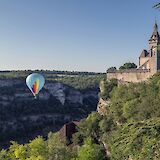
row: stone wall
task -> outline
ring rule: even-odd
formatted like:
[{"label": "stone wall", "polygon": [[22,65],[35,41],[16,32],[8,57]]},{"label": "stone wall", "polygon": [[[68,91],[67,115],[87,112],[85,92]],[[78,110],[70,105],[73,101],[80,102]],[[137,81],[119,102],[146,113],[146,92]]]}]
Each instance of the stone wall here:
[{"label": "stone wall", "polygon": [[153,74],[149,71],[151,70],[132,69],[134,70],[127,70],[112,72],[108,72],[107,75],[107,79],[110,80],[114,78],[125,82],[132,82],[136,83],[137,82],[141,82],[146,80],[152,76]]}]

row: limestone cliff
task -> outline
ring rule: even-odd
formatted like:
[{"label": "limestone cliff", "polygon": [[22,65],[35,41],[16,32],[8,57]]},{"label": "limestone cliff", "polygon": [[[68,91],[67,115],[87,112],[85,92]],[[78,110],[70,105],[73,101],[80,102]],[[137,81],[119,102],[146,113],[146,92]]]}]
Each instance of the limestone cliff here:
[{"label": "limestone cliff", "polygon": [[109,105],[110,101],[108,101],[110,100],[106,101],[101,98],[100,97],[97,107],[97,112],[102,115],[106,115],[107,113],[107,106]]},{"label": "limestone cliff", "polygon": [[[101,96],[100,98],[97,106],[97,112],[102,115],[108,114],[107,113],[107,106],[108,106],[110,102],[109,98],[108,100],[104,100]],[[100,91],[99,95],[103,94],[105,91],[105,81],[107,80],[102,80],[100,83]]]}]

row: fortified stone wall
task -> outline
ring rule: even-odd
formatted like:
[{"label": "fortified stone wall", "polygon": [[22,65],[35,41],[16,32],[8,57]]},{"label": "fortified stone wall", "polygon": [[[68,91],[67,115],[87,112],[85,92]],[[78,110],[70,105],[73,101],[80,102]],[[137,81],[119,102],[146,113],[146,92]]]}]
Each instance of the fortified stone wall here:
[{"label": "fortified stone wall", "polygon": [[107,72],[107,79],[110,80],[114,78],[125,82],[132,82],[136,83],[137,82],[141,82],[146,80],[152,76],[154,74],[150,72],[151,71],[146,69],[146,70],[135,69],[133,70],[129,70],[119,71],[111,72]]}]

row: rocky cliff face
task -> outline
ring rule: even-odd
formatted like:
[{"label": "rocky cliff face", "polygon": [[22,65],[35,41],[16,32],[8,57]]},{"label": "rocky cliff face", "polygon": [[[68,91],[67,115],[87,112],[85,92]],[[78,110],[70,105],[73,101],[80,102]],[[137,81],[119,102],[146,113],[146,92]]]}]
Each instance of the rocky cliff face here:
[{"label": "rocky cliff face", "polygon": [[56,131],[60,129],[63,124],[73,120],[79,120],[86,117],[91,111],[96,110],[98,99],[98,92],[99,92],[97,88],[91,90],[89,89],[82,92],[64,84],[56,82],[47,82],[42,90],[39,95],[38,99],[35,100],[26,85],[24,80],[7,79],[1,79],[0,82],[0,145],[5,147],[7,143],[12,140],[18,140],[19,142],[23,142],[35,137],[37,135],[42,135],[46,136],[49,131]]},{"label": "rocky cliff face", "polygon": [[[110,102],[109,98],[108,100],[104,100],[101,96],[100,97],[97,107],[97,112],[102,115],[106,115],[107,113],[107,107],[110,103]],[[104,91],[105,93],[105,80],[101,80],[100,84],[99,88],[100,86],[100,95],[103,94]]]},{"label": "rocky cliff face", "polygon": [[108,101],[106,101],[101,98],[100,99],[97,106],[97,112],[102,115],[106,115],[107,113],[107,107],[110,103],[109,99]]}]

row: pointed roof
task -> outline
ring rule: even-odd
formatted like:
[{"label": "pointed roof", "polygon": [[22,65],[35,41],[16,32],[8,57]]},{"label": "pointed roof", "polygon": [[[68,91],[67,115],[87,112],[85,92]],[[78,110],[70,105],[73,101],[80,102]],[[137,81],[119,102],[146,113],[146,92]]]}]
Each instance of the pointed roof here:
[{"label": "pointed roof", "polygon": [[146,57],[150,54],[146,51],[148,50],[143,50],[140,56],[141,57]]},{"label": "pointed roof", "polygon": [[156,21],[155,20],[154,30],[149,40],[150,41],[156,41],[154,40],[160,41],[160,37],[158,31],[158,26]]}]

